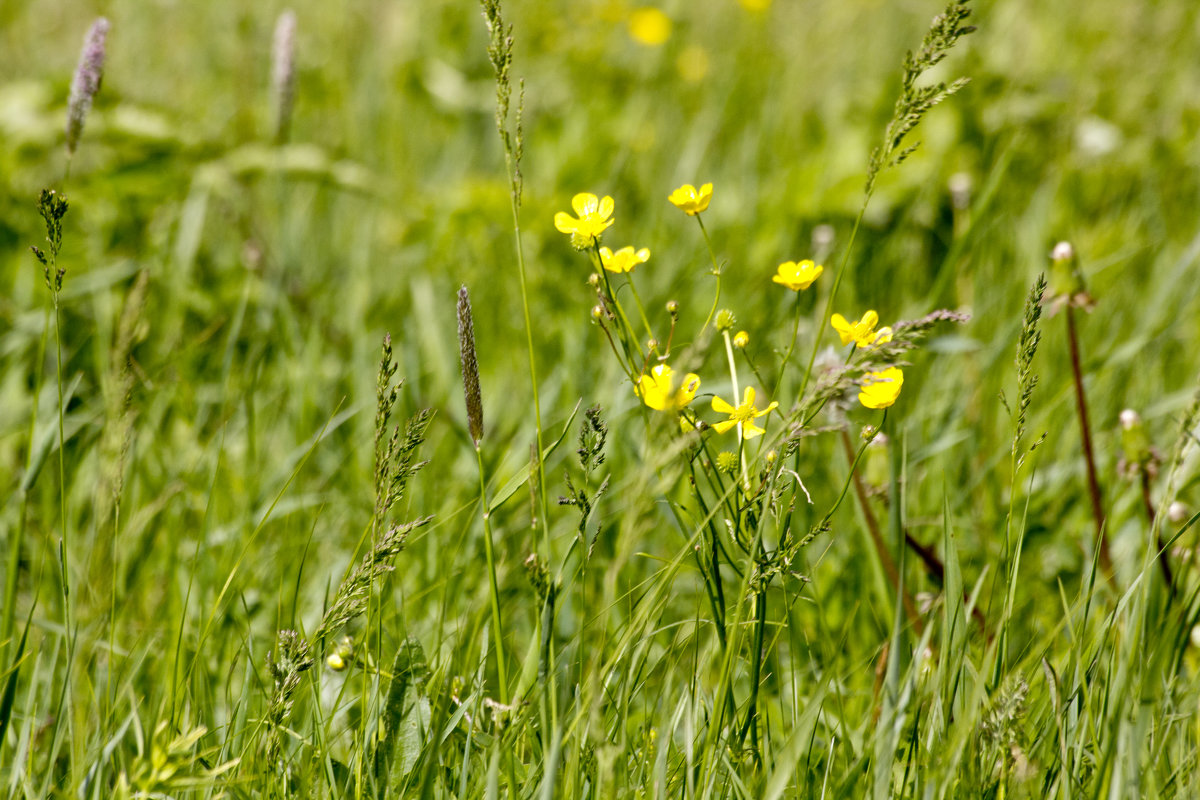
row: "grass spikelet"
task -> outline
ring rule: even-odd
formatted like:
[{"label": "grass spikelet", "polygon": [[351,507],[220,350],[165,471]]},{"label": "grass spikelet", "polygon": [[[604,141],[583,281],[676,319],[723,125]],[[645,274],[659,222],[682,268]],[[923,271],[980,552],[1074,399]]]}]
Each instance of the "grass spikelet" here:
[{"label": "grass spikelet", "polygon": [[286,143],[289,137],[295,98],[295,43],[297,24],[296,14],[290,8],[280,14],[275,25],[272,47],[272,85],[275,108],[275,115],[273,133],[275,141],[280,144]]},{"label": "grass spikelet", "polygon": [[1045,276],[1040,273],[1028,294],[1024,308],[1022,324],[1016,356],[1018,400],[1015,412],[1010,409],[1013,416],[1014,431],[1012,445],[1012,454],[1018,468],[1023,461],[1024,455],[1017,455],[1025,432],[1028,409],[1032,401],[1032,396],[1038,382],[1038,375],[1033,372],[1033,361],[1041,340],[1041,332],[1038,325],[1042,311],[1042,299],[1047,286]]},{"label": "grass spikelet", "polygon": [[282,630],[277,634],[276,647],[267,656],[268,671],[273,681],[273,690],[266,714],[268,729],[264,759],[266,766],[286,782],[286,772],[282,760],[284,748],[284,731],[291,717],[294,705],[294,694],[300,683],[302,674],[313,666],[309,645],[306,639],[294,630]]},{"label": "grass spikelet", "polygon": [[475,344],[472,313],[467,286],[462,286],[458,292],[457,307],[458,335],[461,370],[469,430],[476,449],[479,449],[484,433],[484,421]]},{"label": "grass spikelet", "polygon": [[433,517],[428,516],[402,524],[390,526],[372,548],[343,580],[336,591],[334,599],[313,636],[314,642],[323,643],[364,612],[374,583],[392,571],[392,559],[403,550],[408,537],[412,531],[429,523]]},{"label": "grass spikelet", "polygon": [[892,116],[885,129],[882,143],[873,150],[869,162],[865,193],[871,194],[877,177],[884,169],[900,164],[919,147],[919,142],[899,151],[907,135],[916,128],[930,109],[959,91],[969,82],[969,78],[961,77],[948,83],[940,81],[930,85],[919,86],[918,81],[924,73],[942,61],[960,38],[973,32],[976,28],[963,24],[971,12],[966,0],[952,0],[942,14],[935,16],[927,33],[916,53],[910,51],[904,59],[901,92],[895,104]]},{"label": "grass spikelet", "polygon": [[385,334],[377,380],[377,400],[374,439],[375,463],[374,481],[375,491],[375,525],[382,526],[390,510],[402,496],[408,480],[428,463],[424,461],[414,462],[414,453],[424,440],[434,413],[432,409],[422,409],[406,422],[402,439],[400,425],[390,428],[390,422],[403,380],[393,382],[397,367],[394,361],[390,334]]}]

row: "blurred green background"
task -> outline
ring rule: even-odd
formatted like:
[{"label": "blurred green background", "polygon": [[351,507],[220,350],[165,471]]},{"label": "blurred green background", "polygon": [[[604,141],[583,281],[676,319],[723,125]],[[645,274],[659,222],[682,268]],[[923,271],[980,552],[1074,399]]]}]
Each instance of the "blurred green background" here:
[{"label": "blurred green background", "polygon": [[[407,624],[431,636],[449,622],[432,611],[462,585],[477,609],[487,596],[472,513],[475,479],[458,379],[453,293],[464,283],[472,290],[487,426],[483,456],[497,488],[526,464],[534,431],[506,175],[493,120],[494,88],[482,17],[474,2],[298,2],[296,105],[289,146],[274,148],[269,47],[281,3],[77,2],[0,2],[0,486],[13,497],[24,467],[34,372],[44,371],[40,432],[54,419],[53,347],[35,363],[49,296],[28,247],[44,239],[34,203],[44,186],[68,195],[63,319],[69,509],[80,603],[106,607],[107,513],[97,487],[124,468],[120,590],[132,646],[150,646],[162,607],[208,609],[233,564],[241,562],[226,648],[320,609],[325,588],[349,560],[371,508],[373,407],[380,338],[390,330],[406,382],[401,410],[438,409],[407,516],[438,515],[402,558],[396,586]],[[1164,450],[1200,369],[1198,338],[1200,20],[1193,2],[982,0],[973,5],[977,31],[937,71],[938,77],[971,76],[972,84],[925,120],[916,155],[881,180],[852,253],[835,309],[852,318],[873,307],[887,323],[944,307],[971,312],[971,324],[939,334],[909,369],[895,417],[909,461],[908,512],[915,535],[940,524],[945,499],[973,581],[998,553],[1008,498],[1009,421],[997,393],[1013,394],[1013,357],[1023,297],[1058,239],[1073,242],[1098,307],[1080,320],[1084,366],[1115,553],[1123,560],[1142,550],[1137,489],[1116,479],[1118,412],[1136,407]],[[590,318],[589,265],[551,225],[577,191],[613,195],[617,221],[604,242],[650,248],[654,256],[636,274],[641,295],[665,329],[664,301],[681,302],[681,336],[694,336],[712,301],[706,249],[694,224],[665,200],[679,183],[714,182],[716,195],[705,219],[726,275],[722,301],[751,335],[751,354],[765,365],[790,330],[792,296],[770,282],[778,262],[812,257],[817,226],[833,226],[832,273],[859,208],[868,155],[893,110],[904,51],[918,43],[939,3],[895,0],[662,3],[670,25],[664,42],[647,44],[630,2],[507,3],[516,39],[514,75],[525,79],[523,229],[544,420],[555,436],[577,402],[603,404],[613,429],[611,472],[632,482],[648,423]],[[1030,433],[1050,432],[1034,478],[1027,580],[1075,582],[1088,556],[1090,523],[1062,317],[1047,319]],[[112,21],[104,82],[68,177],[63,143],[66,96],[84,32],[99,13]],[[839,535],[820,541],[807,568],[826,609],[852,605],[870,570],[848,505]],[[59,516],[55,476],[46,468],[35,489],[20,614],[49,572]],[[523,585],[520,563],[530,550],[528,501],[519,493],[497,518],[503,585],[517,593]],[[137,274],[148,274],[145,305],[135,315],[134,382],[124,411],[112,342]],[[828,496],[846,469],[832,436],[805,451],[806,482]],[[683,540],[644,520],[612,544],[613,552],[670,554]],[[122,419],[132,426],[127,458],[101,445]],[[699,366],[709,390],[721,392],[721,351]],[[568,542],[576,520],[566,513],[551,521],[558,542]],[[546,468],[557,495],[566,446]],[[11,531],[18,510],[7,502],[0,523]],[[1200,503],[1190,478],[1181,495]],[[801,326],[800,355],[813,331]]]}]

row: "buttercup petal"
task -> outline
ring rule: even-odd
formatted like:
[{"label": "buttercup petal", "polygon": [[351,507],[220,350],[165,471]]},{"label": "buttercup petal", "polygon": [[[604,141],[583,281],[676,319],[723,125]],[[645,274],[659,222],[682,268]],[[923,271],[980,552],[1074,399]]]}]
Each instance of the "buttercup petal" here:
[{"label": "buttercup petal", "polygon": [[598,199],[595,194],[587,193],[578,193],[572,199],[572,207],[578,216],[582,218],[591,213],[595,213],[598,203]]},{"label": "buttercup petal", "polygon": [[735,413],[736,409],[726,401],[716,395],[712,399],[711,405],[713,410],[719,413],[726,414],[731,414]]},{"label": "buttercup petal", "polygon": [[557,230],[563,233],[568,234],[574,233],[578,228],[579,221],[569,215],[565,212],[556,212],[554,219],[554,223]]}]

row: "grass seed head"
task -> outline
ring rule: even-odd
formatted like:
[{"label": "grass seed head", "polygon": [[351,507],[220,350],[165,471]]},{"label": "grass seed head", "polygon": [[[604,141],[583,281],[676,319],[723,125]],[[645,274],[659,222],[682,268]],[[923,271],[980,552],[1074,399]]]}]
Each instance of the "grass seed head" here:
[{"label": "grass seed head", "polygon": [[69,155],[73,155],[77,147],[88,112],[101,85],[106,54],[106,39],[111,25],[106,18],[100,17],[94,22],[87,32],[72,82],[69,96],[66,129],[66,146]]}]

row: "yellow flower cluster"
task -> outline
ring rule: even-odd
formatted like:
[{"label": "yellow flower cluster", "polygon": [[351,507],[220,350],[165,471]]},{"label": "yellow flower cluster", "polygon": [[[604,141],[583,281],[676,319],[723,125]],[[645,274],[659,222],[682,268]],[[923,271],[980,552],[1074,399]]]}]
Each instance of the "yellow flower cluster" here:
[{"label": "yellow flower cluster", "polygon": [[[579,249],[594,249],[604,270],[615,273],[628,273],[649,260],[650,249],[628,246],[615,250],[599,246],[600,237],[613,223],[614,200],[609,196],[600,197],[590,193],[578,193],[571,200],[575,216],[559,211],[553,220],[558,231],[572,236],[572,243]],[[700,386],[700,377],[694,373],[687,373],[678,382],[671,367],[661,362],[639,376],[633,389],[646,406],[658,410],[679,414],[692,402]],[[761,410],[754,405],[756,396],[753,387],[745,387],[742,402],[736,405],[714,395],[711,403],[713,410],[729,417],[711,426],[720,434],[737,427],[741,438],[755,438],[765,431],[753,422],[779,407],[775,400]],[[873,348],[891,341],[893,333],[889,326],[875,330],[880,318],[876,311],[869,310],[852,323],[840,314],[832,314],[831,323],[843,345],[852,344],[861,348]],[[861,383],[858,399],[866,409],[885,409],[894,404],[903,385],[903,373],[897,366],[866,374]],[[824,272],[824,267],[809,259],[780,263],[771,281],[798,293],[811,287]],[[713,183],[706,183],[697,188],[691,184],[682,184],[667,197],[670,202],[690,216],[697,216],[708,209],[713,195]],[[730,341],[735,348],[745,349],[749,342],[749,333],[740,330]],[[661,21],[646,13],[641,21],[649,28]],[[688,417],[680,420],[689,429]],[[646,35],[646,41],[655,37]]]},{"label": "yellow flower cluster", "polygon": [[889,326],[876,331],[875,326],[879,320],[878,314],[873,310],[868,310],[862,318],[853,322],[849,322],[841,315],[835,313],[831,319],[831,324],[838,334],[843,345],[854,343],[860,347],[871,347],[880,345],[890,341],[892,337],[892,330]]}]

